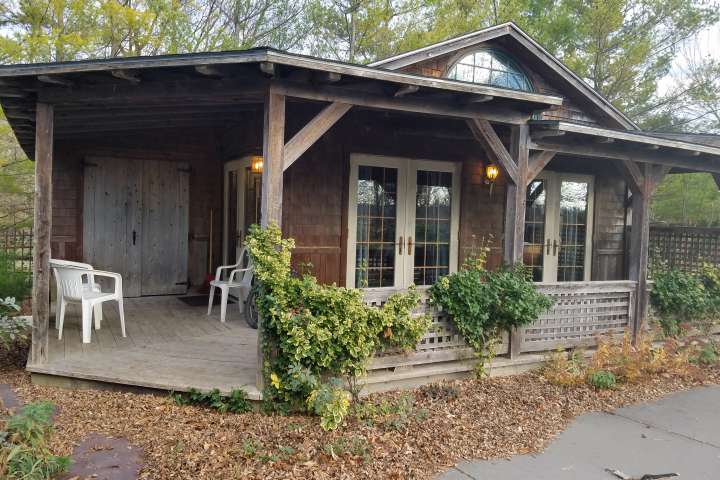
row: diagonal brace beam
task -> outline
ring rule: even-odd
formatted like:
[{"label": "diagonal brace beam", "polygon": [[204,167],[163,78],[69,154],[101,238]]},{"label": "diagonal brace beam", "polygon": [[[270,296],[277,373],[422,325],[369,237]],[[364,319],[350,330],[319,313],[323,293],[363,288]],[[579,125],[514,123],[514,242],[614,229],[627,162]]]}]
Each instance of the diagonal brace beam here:
[{"label": "diagonal brace beam", "polygon": [[283,170],[286,170],[306,151],[326,132],[341,118],[349,111],[352,105],[338,102],[333,102],[322,110],[286,143],[283,156]]},{"label": "diagonal brace beam", "polygon": [[536,153],[529,158],[528,171],[525,180],[527,186],[536,178],[555,156],[557,152],[547,150]]},{"label": "diagonal brace beam", "polygon": [[488,154],[492,155],[497,163],[501,166],[513,183],[517,185],[519,182],[520,173],[517,165],[510,154],[505,147],[492,126],[489,121],[482,119],[474,118],[466,121],[473,135],[483,146],[486,150]]}]

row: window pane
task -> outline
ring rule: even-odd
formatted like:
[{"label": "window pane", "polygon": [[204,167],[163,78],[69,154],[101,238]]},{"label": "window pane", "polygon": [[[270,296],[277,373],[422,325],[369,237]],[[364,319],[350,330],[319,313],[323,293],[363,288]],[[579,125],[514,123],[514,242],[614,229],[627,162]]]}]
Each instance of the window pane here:
[{"label": "window pane", "polygon": [[542,281],[543,274],[544,260],[543,250],[545,238],[546,202],[546,184],[544,180],[535,180],[528,186],[526,196],[526,208],[524,241],[523,258],[523,263],[531,268],[533,281]]},{"label": "window pane", "polygon": [[448,73],[448,78],[463,81],[496,85],[501,87],[527,91],[534,91],[528,78],[514,60],[501,51],[490,49],[484,49],[462,58]]},{"label": "window pane", "polygon": [[356,276],[356,286],[360,288],[373,287],[394,286],[395,264],[395,257],[397,182],[397,169],[380,167],[359,166],[357,191]]},{"label": "window pane", "polygon": [[584,281],[585,269],[585,262],[588,198],[589,186],[587,182],[562,181],[560,192],[560,248],[558,254],[558,266],[557,281]]},{"label": "window pane", "polygon": [[416,285],[430,285],[436,281],[440,272],[448,272],[450,261],[450,222],[452,198],[452,173],[418,170],[417,175],[415,246],[414,270],[413,275]]}]

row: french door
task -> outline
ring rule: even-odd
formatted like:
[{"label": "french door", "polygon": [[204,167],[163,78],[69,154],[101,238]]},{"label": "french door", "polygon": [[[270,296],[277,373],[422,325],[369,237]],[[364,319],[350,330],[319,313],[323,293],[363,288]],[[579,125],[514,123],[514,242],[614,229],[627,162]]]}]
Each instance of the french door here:
[{"label": "french door", "polygon": [[533,281],[551,282],[589,281],[591,260],[593,203],[593,176],[567,174],[552,172],[544,172],[527,187],[523,262],[532,268]]},{"label": "french door", "polygon": [[348,237],[347,280],[348,287],[367,288],[405,288],[412,284],[420,286],[433,284],[439,278],[457,269],[459,201],[459,164],[454,163],[356,154],[351,156],[349,196],[349,233]]},{"label": "french door", "polygon": [[262,176],[262,171],[258,169],[253,170],[253,157],[247,157],[227,162],[224,167],[224,203],[223,234],[223,264],[234,264],[241,250],[250,226],[260,222],[260,207]]}]

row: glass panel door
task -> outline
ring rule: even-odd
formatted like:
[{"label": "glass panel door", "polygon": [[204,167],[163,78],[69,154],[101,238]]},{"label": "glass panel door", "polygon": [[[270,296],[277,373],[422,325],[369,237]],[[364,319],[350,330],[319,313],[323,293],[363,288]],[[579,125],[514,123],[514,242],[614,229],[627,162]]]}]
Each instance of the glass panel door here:
[{"label": "glass panel door", "polygon": [[347,286],[360,288],[407,287],[413,283],[417,285],[431,285],[441,276],[457,268],[458,194],[459,177],[456,164],[448,162],[436,162],[365,155],[353,155],[351,160],[347,281]]},{"label": "glass panel door", "polygon": [[541,179],[532,181],[527,189],[526,202],[526,209],[524,237],[523,263],[531,268],[533,281],[539,282],[544,280],[545,252],[546,222],[547,180]]},{"label": "glass panel door", "polygon": [[553,282],[578,281],[588,281],[590,277],[590,257],[592,226],[592,177],[551,172],[543,172],[539,178],[530,183],[527,190],[523,262],[531,268],[534,281]]},{"label": "glass panel door", "polygon": [[224,211],[222,236],[223,242],[223,259],[222,263],[226,265],[235,263],[243,245],[250,226],[260,222],[260,206],[262,179],[262,171],[252,171],[252,157],[246,157],[241,159],[228,162],[224,166]]},{"label": "glass panel door", "polygon": [[590,182],[586,180],[568,180],[560,179],[559,198],[559,244],[557,274],[557,281],[582,281],[586,279],[586,255],[588,235],[588,219]]}]

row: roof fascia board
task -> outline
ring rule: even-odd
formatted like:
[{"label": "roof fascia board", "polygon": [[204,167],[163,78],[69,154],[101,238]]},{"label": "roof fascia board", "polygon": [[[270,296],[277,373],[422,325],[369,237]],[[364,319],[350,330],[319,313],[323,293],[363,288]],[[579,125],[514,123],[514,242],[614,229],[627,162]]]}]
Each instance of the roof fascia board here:
[{"label": "roof fascia board", "polygon": [[720,147],[715,147],[683,141],[679,141],[628,131],[623,131],[594,127],[586,125],[570,123],[570,122],[534,120],[530,122],[531,126],[560,131],[600,137],[611,138],[619,140],[658,146],[661,147],[672,148],[720,156]]},{"label": "roof fascia board", "polygon": [[505,23],[443,41],[368,64],[371,67],[378,67],[390,69],[399,69],[417,62],[445,54],[463,48],[467,47],[508,34],[510,31],[510,24]]}]

